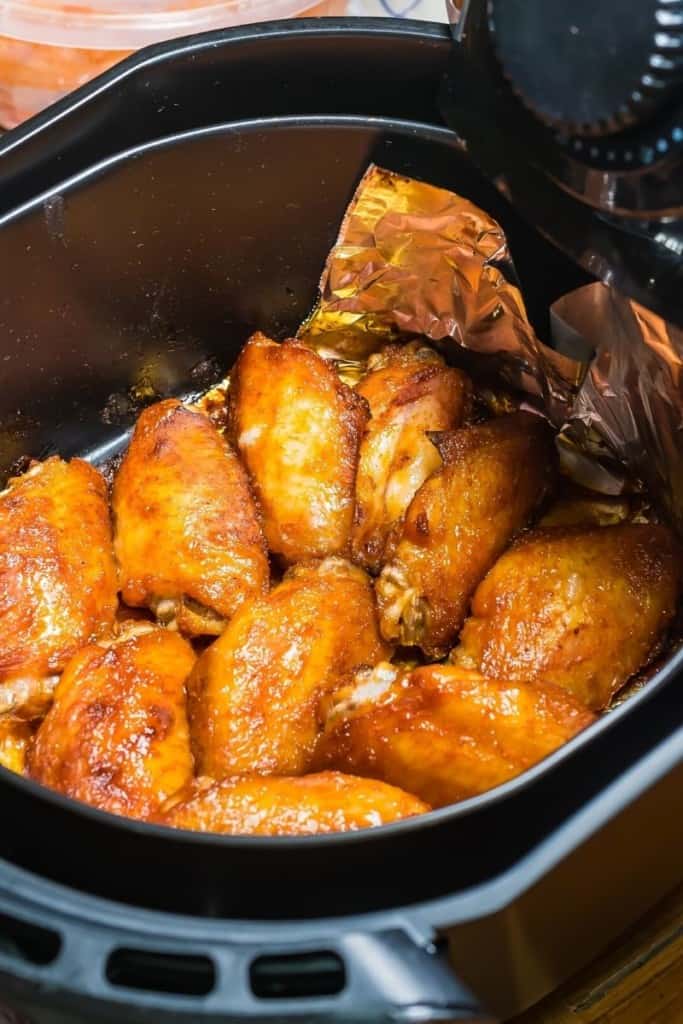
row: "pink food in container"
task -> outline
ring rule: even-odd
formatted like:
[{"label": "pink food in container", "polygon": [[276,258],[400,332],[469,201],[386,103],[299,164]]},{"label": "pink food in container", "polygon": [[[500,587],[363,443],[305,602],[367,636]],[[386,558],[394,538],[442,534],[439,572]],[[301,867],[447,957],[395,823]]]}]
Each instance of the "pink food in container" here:
[{"label": "pink food in container", "polygon": [[344,0],[231,0],[99,0],[89,3],[61,3],[56,0],[6,0],[0,4],[0,126],[11,128],[143,46],[179,36],[260,21],[299,16],[332,16],[345,13]]}]

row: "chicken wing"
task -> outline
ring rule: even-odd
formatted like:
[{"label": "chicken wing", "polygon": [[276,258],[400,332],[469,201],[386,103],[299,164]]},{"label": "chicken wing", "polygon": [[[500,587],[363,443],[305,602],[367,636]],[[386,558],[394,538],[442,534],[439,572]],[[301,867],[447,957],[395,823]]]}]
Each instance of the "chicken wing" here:
[{"label": "chicken wing", "polygon": [[444,656],[463,623],[473,590],[514,535],[524,525],[547,492],[553,478],[555,463],[552,435],[542,419],[527,413],[514,413],[483,424],[441,435],[438,444],[444,467],[425,482],[410,503],[393,556],[381,572],[377,585],[381,630],[385,639],[407,645],[418,644],[430,658]]},{"label": "chicken wing", "polygon": [[379,572],[392,526],[401,520],[410,502],[423,482],[442,465],[438,450],[426,434],[431,431],[446,431],[460,426],[469,409],[471,390],[468,378],[461,371],[447,366],[434,350],[416,343],[388,346],[369,360],[367,374],[356,387],[357,393],[367,400],[371,414],[361,443],[356,484],[356,507],[351,540],[353,560],[372,572]]},{"label": "chicken wing", "polygon": [[387,658],[388,649],[379,638],[373,592],[365,572],[341,559],[333,558],[294,568],[268,596],[254,601],[235,617],[221,637],[201,656],[189,682],[191,730],[198,772],[216,778],[249,773],[286,775],[303,773],[319,731],[318,706],[322,697],[338,686],[342,676],[360,665]]},{"label": "chicken wing", "polygon": [[624,683],[648,661],[674,615],[681,586],[681,553],[667,527],[647,524],[624,524],[615,526],[537,530],[520,540],[497,562],[477,589],[472,604],[472,614],[463,627],[461,642],[451,657],[459,664],[513,680],[533,679],[551,682],[572,692],[592,709],[603,709]]},{"label": "chicken wing", "polygon": [[131,443],[115,480],[112,499],[115,519],[115,551],[119,565],[122,599],[129,605],[151,607],[160,622],[174,626],[187,635],[217,635],[245,600],[267,590],[269,570],[265,543],[245,473],[236,455],[205,414],[189,409],[176,400],[167,400],[147,408],[139,417]]},{"label": "chicken wing", "polygon": [[213,784],[208,780],[197,780],[185,800],[172,807],[159,821],[164,824],[196,831],[234,834],[287,835],[305,835],[349,831],[378,826],[428,811],[429,807],[417,798],[385,783],[331,772],[299,777],[257,777],[228,780]]},{"label": "chicken wing", "polygon": [[105,481],[99,472],[81,459],[65,462],[53,456],[42,463],[36,463],[23,475],[12,479],[0,496],[0,712],[14,712],[25,718],[40,717],[48,707],[60,673],[69,658],[84,644],[111,630],[117,605],[117,585]]},{"label": "chicken wing", "polygon": [[25,720],[14,717],[10,715],[5,715],[0,720],[0,765],[18,774],[23,774],[27,749],[33,735],[33,724]]},{"label": "chicken wing", "polygon": [[354,493],[359,443],[368,416],[367,403],[341,380],[333,367],[313,351],[293,339],[280,345],[257,333],[247,342],[234,367],[229,395],[231,430],[251,478],[263,512],[265,536],[270,550],[290,564],[316,557],[348,553],[354,506]]},{"label": "chicken wing", "polygon": [[449,665],[429,665],[407,673],[389,666],[378,666],[370,676],[363,674],[356,692],[343,691],[340,702],[331,713],[313,760],[313,769],[332,768],[378,778],[411,791],[434,806],[449,804],[484,792],[512,778],[552,752],[594,720],[594,716],[566,691],[546,684],[504,682]]},{"label": "chicken wing", "polygon": [[85,646],[69,663],[56,690],[53,705],[40,727],[28,756],[28,774],[36,780],[67,795],[113,813],[143,819],[156,812],[168,798],[191,781],[193,768],[186,712],[185,681],[194,663],[194,654],[188,643],[178,634],[149,624],[131,624],[126,632],[110,644]]}]

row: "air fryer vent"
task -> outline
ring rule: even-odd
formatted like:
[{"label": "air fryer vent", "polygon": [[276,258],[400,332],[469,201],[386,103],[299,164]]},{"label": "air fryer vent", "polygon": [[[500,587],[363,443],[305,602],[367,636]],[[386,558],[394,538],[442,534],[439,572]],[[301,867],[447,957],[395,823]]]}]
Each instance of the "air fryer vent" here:
[{"label": "air fryer vent", "polygon": [[134,989],[190,996],[206,996],[213,990],[216,981],[214,964],[208,957],[197,955],[187,955],[128,948],[120,948],[112,952],[107,960],[106,977],[112,985]]},{"label": "air fryer vent", "polygon": [[0,914],[0,953],[10,957],[41,966],[45,966],[53,962],[58,956],[61,946],[61,939],[58,933],[50,929],[20,920],[7,914]]},{"label": "air fryer vent", "polygon": [[250,982],[252,991],[257,997],[265,999],[296,999],[304,997],[315,997],[335,995],[342,991],[346,982],[345,971],[343,961],[337,954],[325,951],[302,954],[261,956],[253,961],[250,968]]}]

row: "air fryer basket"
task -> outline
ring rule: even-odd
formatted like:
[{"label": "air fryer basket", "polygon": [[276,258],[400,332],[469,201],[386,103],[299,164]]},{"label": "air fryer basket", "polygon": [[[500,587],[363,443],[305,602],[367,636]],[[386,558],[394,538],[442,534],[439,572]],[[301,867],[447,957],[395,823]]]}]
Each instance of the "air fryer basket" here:
[{"label": "air fryer basket", "polygon": [[[38,1021],[152,1020],[480,1020],[521,1010],[577,968],[680,878],[683,832],[673,809],[683,781],[683,729],[677,692],[683,667],[682,651],[640,693],[537,767],[489,794],[420,818],[369,832],[307,839],[262,839],[181,833],[111,817],[0,770],[6,826],[0,837],[0,995]],[[0,179],[14,204],[0,222],[4,289],[0,307],[0,472],[20,454],[86,454],[97,462],[122,448],[139,395],[187,394],[208,386],[227,370],[250,329],[257,327],[284,338],[311,307],[320,270],[354,186],[369,161],[461,191],[499,218],[506,229],[535,324],[543,334],[549,302],[586,278],[525,225],[471,166],[456,137],[438,123],[436,97],[448,54],[447,32],[437,27],[380,22],[277,24],[174,43],[135,57],[3,141]],[[319,87],[310,101],[301,76],[302,61]],[[406,111],[401,121],[394,116],[405,81]],[[240,76],[259,88],[230,91]],[[186,76],[199,67],[191,94]]]}]

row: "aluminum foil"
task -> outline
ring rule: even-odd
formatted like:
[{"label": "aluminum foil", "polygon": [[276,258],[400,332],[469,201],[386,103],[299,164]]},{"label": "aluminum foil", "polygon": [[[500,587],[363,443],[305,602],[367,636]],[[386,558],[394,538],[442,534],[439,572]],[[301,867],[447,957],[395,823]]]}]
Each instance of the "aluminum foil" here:
[{"label": "aluminum foil", "polygon": [[[571,409],[562,439],[582,454],[589,484],[592,467],[599,465],[606,474],[610,473],[616,488],[621,470],[624,487],[634,480],[641,481],[683,535],[683,331],[607,286],[597,283],[572,292],[555,303],[551,311],[556,334],[569,329],[592,345],[595,354]],[[599,479],[592,486],[600,486]]]},{"label": "aluminum foil", "polygon": [[422,335],[444,348],[454,344],[486,359],[485,370],[503,386],[523,392],[559,426],[564,421],[571,399],[586,367],[541,344],[530,326],[504,233],[496,221],[472,203],[455,193],[371,165],[362,179],[344,217],[337,241],[328,257],[320,284],[320,301],[299,332],[299,337],[331,356],[346,360],[361,359],[385,342],[407,335]]},{"label": "aluminum foil", "polygon": [[370,165],[349,206],[321,278],[319,302],[298,335],[324,354],[350,366],[390,340],[424,335],[446,352],[457,346],[459,358],[499,386],[522,394],[525,404],[544,414],[559,432],[564,469],[580,484],[614,497],[643,483],[683,533],[683,334],[654,315],[602,285],[592,285],[565,296],[551,309],[556,349],[540,343],[529,323],[503,230],[489,215],[458,194]]}]

